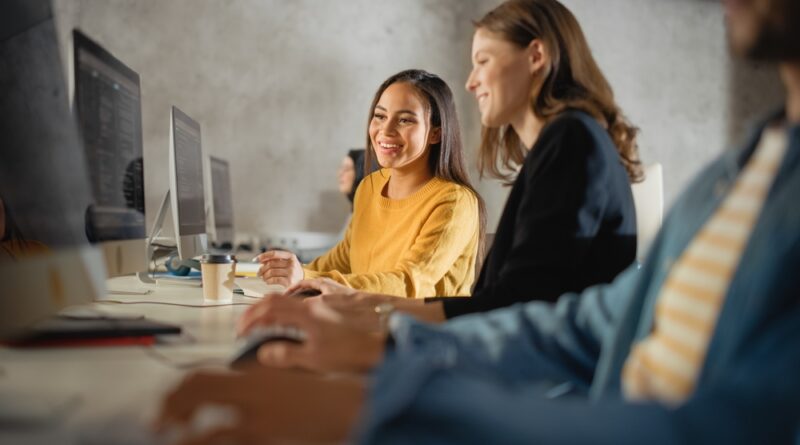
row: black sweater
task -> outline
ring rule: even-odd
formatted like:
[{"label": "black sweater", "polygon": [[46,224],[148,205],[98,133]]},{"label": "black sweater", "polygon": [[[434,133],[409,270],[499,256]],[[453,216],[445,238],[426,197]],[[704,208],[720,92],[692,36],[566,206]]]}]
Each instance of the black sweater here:
[{"label": "black sweater", "polygon": [[469,313],[486,311],[520,302],[534,300],[554,301],[563,293],[580,291],[592,285],[609,282],[635,259],[637,242],[635,212],[629,179],[613,143],[605,130],[588,114],[578,111],[567,111],[544,127],[537,141],[528,154],[508,197],[494,240],[471,297],[442,298],[446,318]]}]

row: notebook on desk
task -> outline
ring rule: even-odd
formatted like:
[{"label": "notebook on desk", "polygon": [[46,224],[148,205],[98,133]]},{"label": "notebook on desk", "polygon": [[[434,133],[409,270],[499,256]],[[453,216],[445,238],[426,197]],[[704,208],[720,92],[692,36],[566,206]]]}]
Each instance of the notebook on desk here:
[{"label": "notebook on desk", "polygon": [[257,273],[260,267],[261,267],[261,263],[248,261],[249,262],[238,262],[236,265],[236,269],[235,273],[237,277],[257,277]]},{"label": "notebook on desk", "polygon": [[241,288],[245,296],[260,298],[266,294],[275,293],[283,293],[286,288],[281,285],[274,285],[268,284],[259,278],[235,278],[235,284],[240,288]]}]

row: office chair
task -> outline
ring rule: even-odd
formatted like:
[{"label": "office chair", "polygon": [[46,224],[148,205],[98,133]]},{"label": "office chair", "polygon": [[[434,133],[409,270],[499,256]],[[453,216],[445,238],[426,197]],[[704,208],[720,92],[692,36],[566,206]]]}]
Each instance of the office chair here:
[{"label": "office chair", "polygon": [[631,185],[636,213],[638,238],[637,249],[637,262],[642,263],[653,240],[661,227],[663,215],[663,171],[661,163],[656,163],[645,166],[645,181]]}]

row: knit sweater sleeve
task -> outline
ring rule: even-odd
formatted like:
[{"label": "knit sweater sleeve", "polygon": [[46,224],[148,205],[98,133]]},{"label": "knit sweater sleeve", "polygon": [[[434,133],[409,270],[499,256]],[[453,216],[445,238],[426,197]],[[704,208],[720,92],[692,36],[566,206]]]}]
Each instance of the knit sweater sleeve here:
[{"label": "knit sweater sleeve", "polygon": [[314,260],[310,263],[304,266],[304,278],[309,279],[321,276],[319,271],[338,270],[344,273],[349,273],[351,269],[350,266],[350,244],[352,225],[352,221],[347,227],[344,238],[327,252]]},{"label": "knit sweater sleeve", "polygon": [[[443,196],[440,202],[436,205],[425,219],[413,244],[396,262],[393,268],[375,273],[351,274],[346,268],[323,267],[322,262],[331,263],[332,252],[314,263],[315,272],[306,273],[307,277],[327,277],[347,286],[366,291],[415,298],[433,295],[435,283],[444,276],[473,240],[478,230],[478,210],[477,199],[471,192],[460,190]],[[464,267],[474,267],[474,262],[463,262]]]}]

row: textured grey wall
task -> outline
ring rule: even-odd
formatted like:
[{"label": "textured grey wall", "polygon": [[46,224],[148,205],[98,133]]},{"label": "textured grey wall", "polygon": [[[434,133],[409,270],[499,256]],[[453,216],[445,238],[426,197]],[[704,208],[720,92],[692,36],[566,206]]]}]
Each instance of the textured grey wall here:
[{"label": "textured grey wall", "polygon": [[[444,76],[455,92],[469,155],[472,165],[479,132],[477,108],[463,88],[468,73],[472,30],[470,22],[501,2],[497,0],[344,0],[336,1],[314,0],[56,0],[56,15],[64,41],[65,62],[69,64],[69,29],[78,25],[142,75],[147,206],[151,222],[167,184],[168,114],[173,103],[202,122],[205,152],[231,160],[235,211],[239,231],[262,233],[287,230],[338,231],[347,211],[347,201],[335,191],[335,171],[347,148],[364,145],[367,108],[376,87],[386,77],[404,68],[423,68]],[[642,131],[640,141],[643,161],[664,163],[667,205],[704,163],[720,152],[740,131],[746,119],[780,100],[781,91],[773,70],[733,63],[727,53],[721,7],[717,1],[683,0],[564,0],[583,26],[598,62],[608,77],[625,112]],[[508,191],[490,180],[479,185],[490,210],[490,232],[495,226]]]}]

